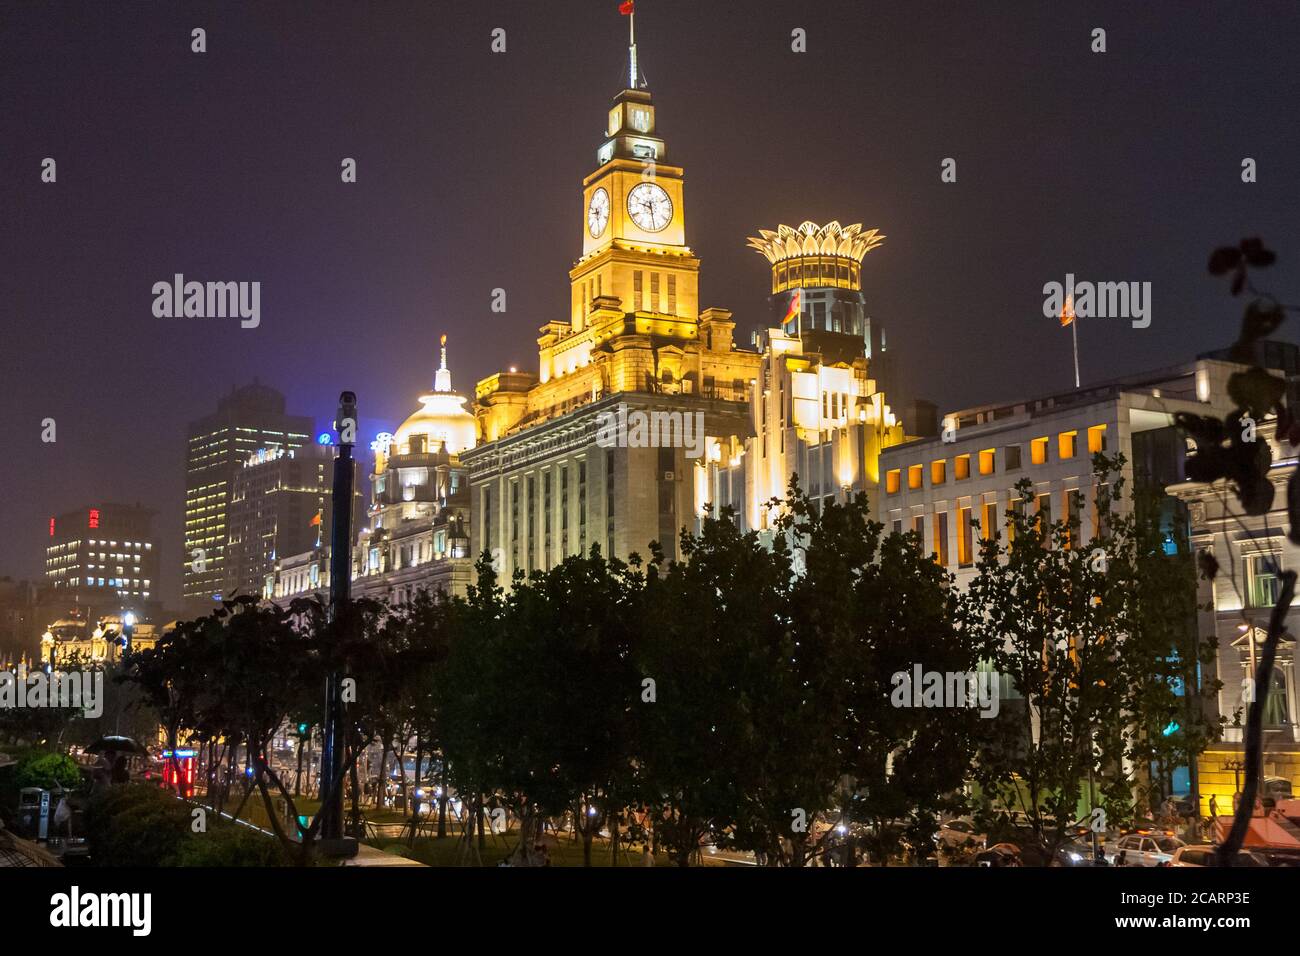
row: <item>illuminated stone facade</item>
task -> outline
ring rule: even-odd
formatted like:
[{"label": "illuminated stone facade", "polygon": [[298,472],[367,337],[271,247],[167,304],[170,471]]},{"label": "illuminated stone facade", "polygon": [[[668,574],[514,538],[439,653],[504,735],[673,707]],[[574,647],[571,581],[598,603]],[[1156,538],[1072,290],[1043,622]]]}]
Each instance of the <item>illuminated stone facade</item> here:
[{"label": "illuminated stone facade", "polygon": [[[171,629],[175,622],[159,628],[152,624],[137,622],[128,615],[108,615],[97,619],[93,628],[85,618],[78,616],[58,620],[49,626],[41,638],[41,663],[59,666],[91,662],[110,663],[119,660],[125,651],[139,651],[153,648],[162,634]],[[126,635],[129,626],[129,640]]]},{"label": "illuminated stone facade", "polygon": [[[743,502],[743,490],[721,472],[753,433],[746,402],[761,360],[756,352],[735,348],[731,312],[698,306],[699,260],[685,243],[684,172],[668,162],[648,89],[622,90],[609,109],[605,138],[597,150],[597,167],[582,183],[582,254],[570,272],[571,314],[540,328],[538,373],[501,372],[478,383],[475,408],[484,444],[462,456],[469,469],[474,512],[473,551],[493,554],[503,575],[549,567],[598,543],[604,553],[626,558],[658,539],[672,556],[680,527],[694,527],[707,503]],[[628,412],[702,421],[703,444],[691,449],[681,435],[648,444],[603,441],[601,424]]]},{"label": "illuminated stone facade", "polygon": [[[446,336],[442,336],[440,361],[432,391],[419,396],[420,406],[392,435],[381,435],[371,446],[374,456],[368,524],[359,534],[353,556],[353,595],[404,603],[421,589],[463,595],[471,577],[473,560],[469,548],[469,487],[460,455],[476,445],[476,418],[465,408],[467,398],[453,392],[447,361]],[[327,562],[321,579],[328,585]],[[310,584],[311,559],[306,564]]]},{"label": "illuminated stone facade", "polygon": [[897,420],[872,372],[884,349],[883,330],[867,316],[861,285],[861,258],[884,240],[875,229],[864,232],[859,224],[843,227],[835,221],[822,226],[806,221],[796,229],[784,225],[748,240],[772,265],[772,307],[779,325],[756,336],[762,350],[760,374],[752,386],[751,403],[754,437],[744,466],[748,483],[747,526],[764,531],[774,517],[765,506],[770,499],[785,496],[791,477],[797,474],[801,489],[819,503],[839,501],[863,492],[874,505],[879,481],[878,457],[882,449],[905,441],[903,426]]}]

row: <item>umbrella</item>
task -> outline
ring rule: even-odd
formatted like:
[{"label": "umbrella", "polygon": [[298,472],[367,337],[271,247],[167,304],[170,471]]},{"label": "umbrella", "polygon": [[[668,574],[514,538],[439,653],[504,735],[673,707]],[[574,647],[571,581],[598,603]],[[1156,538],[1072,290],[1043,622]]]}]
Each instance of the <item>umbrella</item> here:
[{"label": "umbrella", "polygon": [[147,755],[147,750],[130,738],[121,736],[105,736],[86,747],[84,752],[91,753],[131,753],[143,755]]}]

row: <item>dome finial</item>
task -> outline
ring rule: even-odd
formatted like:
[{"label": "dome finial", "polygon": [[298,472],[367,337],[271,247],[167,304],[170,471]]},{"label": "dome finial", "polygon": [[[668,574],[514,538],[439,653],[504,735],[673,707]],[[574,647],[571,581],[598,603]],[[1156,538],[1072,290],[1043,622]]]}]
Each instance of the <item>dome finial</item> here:
[{"label": "dome finial", "polygon": [[447,337],[445,333],[440,337],[441,353],[440,367],[435,374],[435,383],[434,387],[436,392],[451,392],[451,383],[450,372],[447,367],[447,354],[446,343]]}]

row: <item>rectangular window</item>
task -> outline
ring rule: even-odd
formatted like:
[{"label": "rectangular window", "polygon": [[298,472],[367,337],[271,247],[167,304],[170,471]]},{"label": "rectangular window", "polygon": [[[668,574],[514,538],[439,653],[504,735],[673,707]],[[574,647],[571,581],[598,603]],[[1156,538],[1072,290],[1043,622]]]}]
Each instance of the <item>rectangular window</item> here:
[{"label": "rectangular window", "polygon": [[886,490],[887,494],[895,494],[899,492],[901,485],[901,469],[893,469],[886,472]]},{"label": "rectangular window", "polygon": [[937,512],[935,516],[934,529],[934,551],[937,563],[946,568],[948,564],[948,512]]},{"label": "rectangular window", "polygon": [[970,476],[970,454],[957,455],[954,462],[954,468],[955,480],[959,481],[968,479]]},{"label": "rectangular window", "polygon": [[941,459],[932,462],[931,467],[931,484],[935,486],[944,484],[946,477],[946,459]]},{"label": "rectangular window", "polygon": [[998,512],[996,502],[983,503],[980,525],[982,539],[993,539],[998,533]]},{"label": "rectangular window", "polygon": [[1082,526],[1083,494],[1075,488],[1063,492],[1064,508],[1064,516],[1068,526],[1068,533],[1067,548],[1072,549],[1078,546],[1082,541]]},{"label": "rectangular window", "polygon": [[1036,508],[1035,521],[1036,527],[1043,537],[1042,543],[1045,548],[1051,548],[1051,526],[1052,518],[1051,495],[1046,493],[1036,496]]},{"label": "rectangular window", "polygon": [[1047,463],[1048,459],[1048,451],[1049,439],[1046,437],[1031,440],[1031,463],[1035,465],[1041,465]]},{"label": "rectangular window", "polygon": [[1018,470],[1021,466],[1021,447],[1017,445],[1004,446],[1004,471],[1011,471]]},{"label": "rectangular window", "polygon": [[959,508],[958,515],[959,520],[958,547],[958,564],[962,567],[968,567],[973,563],[972,548],[973,543],[972,522],[972,512],[970,507]]},{"label": "rectangular window", "polygon": [[979,475],[990,475],[994,473],[995,467],[995,449],[988,449],[979,451]]},{"label": "rectangular window", "polygon": [[1059,458],[1064,459],[1070,459],[1075,457],[1077,449],[1077,431],[1058,433],[1058,450]]},{"label": "rectangular window", "polygon": [[660,304],[660,274],[656,272],[652,272],[650,278],[650,306],[649,311],[658,312],[662,311]]},{"label": "rectangular window", "polygon": [[[1280,564],[1280,555],[1251,555],[1245,559],[1247,583],[1247,596],[1249,608],[1270,608],[1275,605],[1280,594],[1280,583],[1275,567]],[[1270,561],[1275,566],[1270,568]]]},{"label": "rectangular window", "polygon": [[1015,541],[1015,527],[1024,525],[1025,511],[1025,500],[1017,490],[1012,490],[1009,506],[1012,520],[1008,523],[1008,536],[1010,541]]},{"label": "rectangular window", "polygon": [[892,533],[896,535],[900,535],[903,533],[902,528],[903,527],[901,519],[892,521]]},{"label": "rectangular window", "polygon": [[677,315],[677,306],[676,297],[677,293],[676,286],[676,277],[670,274],[667,278],[668,313],[672,315]]},{"label": "rectangular window", "polygon": [[1106,451],[1106,424],[1090,427],[1087,432],[1089,453],[1094,454]]},{"label": "rectangular window", "polygon": [[643,293],[643,272],[639,270],[633,272],[633,296],[634,310],[644,310]]},{"label": "rectangular window", "polygon": [[909,489],[920,489],[923,485],[923,466],[919,464],[908,467],[908,485]]},{"label": "rectangular window", "polygon": [[912,517],[912,531],[917,534],[919,541],[919,546],[923,548],[925,540],[925,520],[923,515],[917,515]]}]

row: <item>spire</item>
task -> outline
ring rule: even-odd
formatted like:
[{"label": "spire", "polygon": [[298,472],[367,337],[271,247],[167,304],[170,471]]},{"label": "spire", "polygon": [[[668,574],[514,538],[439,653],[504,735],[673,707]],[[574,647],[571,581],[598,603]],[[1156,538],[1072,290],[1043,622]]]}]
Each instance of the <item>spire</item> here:
[{"label": "spire", "polygon": [[635,37],[635,11],[634,6],[635,0],[624,0],[619,7],[619,13],[629,17],[629,49],[628,72],[628,89],[640,89],[646,86],[644,79],[638,68]]},{"label": "spire", "polygon": [[435,383],[434,388],[436,392],[451,392],[451,381],[450,372],[447,367],[447,363],[446,334],[442,334],[440,339],[441,349],[441,355],[440,366],[435,375]]}]

